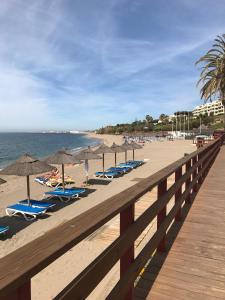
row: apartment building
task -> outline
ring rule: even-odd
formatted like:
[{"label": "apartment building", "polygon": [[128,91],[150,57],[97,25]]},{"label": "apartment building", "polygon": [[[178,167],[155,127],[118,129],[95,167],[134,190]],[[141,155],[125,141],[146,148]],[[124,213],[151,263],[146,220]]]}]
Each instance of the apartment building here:
[{"label": "apartment building", "polygon": [[219,100],[211,102],[202,105],[196,106],[193,111],[193,116],[197,116],[206,114],[210,115],[212,112],[215,115],[220,115],[224,113],[224,108],[221,101]]}]

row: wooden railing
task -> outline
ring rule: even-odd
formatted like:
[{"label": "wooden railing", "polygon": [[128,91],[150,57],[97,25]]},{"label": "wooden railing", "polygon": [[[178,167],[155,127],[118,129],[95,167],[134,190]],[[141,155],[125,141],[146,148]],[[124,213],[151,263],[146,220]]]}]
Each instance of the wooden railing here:
[{"label": "wooden railing", "polygon": [[[175,221],[180,221],[182,217],[182,204],[191,202],[204,179],[217,154],[224,139],[224,136],[180,159],[147,178],[142,180],[131,187],[101,203],[69,221],[51,230],[40,237],[6,256],[0,259],[0,299],[21,300],[31,299],[31,278],[77,244],[114,217],[120,213],[120,236],[107,248],[66,287],[54,298],[58,300],[85,299],[103,279],[115,264],[120,260],[120,279],[107,297],[107,300],[132,299],[134,283],[140,272],[155,250],[159,252],[166,250],[166,233],[170,225]],[[135,204],[138,199],[157,186],[158,193],[156,201],[150,206],[135,221],[134,216]],[[151,222],[157,217],[157,230],[135,258],[134,254],[134,242]],[[171,210],[167,214],[167,206],[173,196],[176,200]],[[175,179],[173,184],[168,189],[167,180],[173,173]]]}]

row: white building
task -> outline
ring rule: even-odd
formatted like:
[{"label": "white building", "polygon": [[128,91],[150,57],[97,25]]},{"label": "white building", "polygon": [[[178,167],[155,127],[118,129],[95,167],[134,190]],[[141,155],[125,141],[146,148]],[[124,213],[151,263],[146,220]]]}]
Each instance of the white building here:
[{"label": "white building", "polygon": [[224,113],[224,108],[221,101],[219,100],[211,102],[202,105],[196,106],[193,111],[193,116],[197,116],[206,114],[210,115],[212,112],[215,115],[220,115]]}]

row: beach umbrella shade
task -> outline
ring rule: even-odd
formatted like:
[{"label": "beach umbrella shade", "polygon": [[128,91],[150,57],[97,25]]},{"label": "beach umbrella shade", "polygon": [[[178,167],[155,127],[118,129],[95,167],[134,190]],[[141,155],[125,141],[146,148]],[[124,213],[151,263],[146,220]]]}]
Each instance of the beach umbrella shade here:
[{"label": "beach umbrella shade", "polygon": [[88,161],[90,160],[97,159],[101,159],[101,157],[93,152],[93,151],[90,147],[90,145],[88,148],[81,151],[75,155],[73,156],[77,159],[80,160],[84,160],[85,164],[84,163],[85,169],[86,181],[86,185],[88,182],[89,172],[89,168]]},{"label": "beach umbrella shade", "polygon": [[80,161],[76,159],[73,155],[69,153],[64,150],[60,150],[55,153],[51,155],[44,159],[44,162],[49,163],[47,164],[60,165],[62,166],[62,182],[63,190],[65,190],[65,176],[64,165],[67,164],[71,164],[80,163]]},{"label": "beach umbrella shade", "polygon": [[0,184],[2,184],[6,183],[6,179],[5,181],[4,179],[0,178]]},{"label": "beach umbrella shade", "polygon": [[144,148],[142,146],[134,142],[132,142],[129,144],[132,148],[133,152],[133,162],[134,160],[134,150],[140,149]]},{"label": "beach umbrella shade", "polygon": [[20,158],[10,165],[6,167],[2,170],[1,169],[0,174],[9,175],[26,176],[27,182],[27,198],[29,205],[30,203],[30,189],[29,176],[51,171],[51,170],[56,169],[46,163],[41,161],[34,157],[29,154],[25,154],[20,157]]},{"label": "beach umbrella shade", "polygon": [[127,161],[127,151],[129,150],[133,150],[132,146],[128,143],[126,142],[124,142],[121,146],[125,151],[125,164]]},{"label": "beach umbrella shade", "polygon": [[102,144],[93,152],[97,154],[102,154],[103,171],[104,174],[105,171],[105,166],[104,157],[106,153],[114,153],[112,149],[106,145],[104,144]]},{"label": "beach umbrella shade", "polygon": [[125,152],[125,149],[121,146],[120,146],[115,143],[113,143],[111,147],[110,146],[111,150],[115,153],[115,168],[117,164],[117,153]]}]

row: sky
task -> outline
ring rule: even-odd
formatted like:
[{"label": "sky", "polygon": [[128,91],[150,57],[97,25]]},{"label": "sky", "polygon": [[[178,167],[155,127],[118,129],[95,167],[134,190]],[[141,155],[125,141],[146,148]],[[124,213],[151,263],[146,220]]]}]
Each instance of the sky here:
[{"label": "sky", "polygon": [[225,33],[225,0],[205,0],[82,0],[7,0],[0,3],[0,131],[78,130],[94,129],[111,124],[131,122],[137,119],[143,119],[148,114],[156,118],[162,113],[171,114],[178,110],[192,110],[194,106],[202,104],[196,84],[200,71],[195,65],[196,60],[210,48],[216,35]]}]

